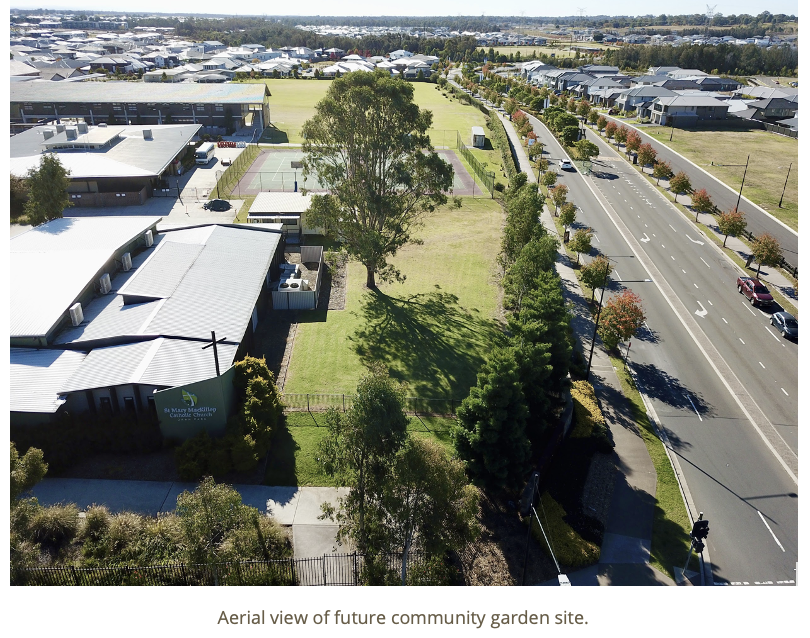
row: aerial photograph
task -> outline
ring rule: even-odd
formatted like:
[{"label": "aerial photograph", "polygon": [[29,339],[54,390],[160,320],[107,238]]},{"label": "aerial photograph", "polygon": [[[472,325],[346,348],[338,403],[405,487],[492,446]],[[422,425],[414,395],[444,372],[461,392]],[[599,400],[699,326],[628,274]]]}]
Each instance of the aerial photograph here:
[{"label": "aerial photograph", "polygon": [[[354,632],[511,630],[511,625],[584,625],[598,592],[574,599],[544,588],[544,607],[515,587],[706,587],[704,606],[726,586],[722,613],[743,630],[745,604],[798,584],[799,503],[798,212],[798,1],[664,4],[612,0],[584,7],[546,3],[422,2],[384,7],[372,2],[251,5],[69,2],[52,6],[25,0],[10,4],[10,242],[8,254],[10,501],[8,594],[34,610],[33,586],[91,587],[119,605],[122,586],[160,601],[160,586],[195,586],[183,603],[212,633],[225,624],[355,625]],[[416,596],[375,616],[345,586],[363,586],[376,601],[395,600],[387,587],[410,587]],[[297,607],[285,586],[319,586],[348,602]],[[454,587],[440,609],[425,586]],[[631,604],[602,590],[613,606]]]}]

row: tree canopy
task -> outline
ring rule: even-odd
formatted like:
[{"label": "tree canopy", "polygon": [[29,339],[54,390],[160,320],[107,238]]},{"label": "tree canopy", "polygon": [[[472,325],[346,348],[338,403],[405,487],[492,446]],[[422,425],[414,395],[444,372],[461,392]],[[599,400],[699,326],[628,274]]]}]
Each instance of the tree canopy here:
[{"label": "tree canopy", "polygon": [[350,73],[333,81],[326,95],[316,106],[316,114],[303,126],[304,176],[315,175],[329,193],[325,195],[314,195],[309,213],[311,224],[325,228],[330,236],[341,238],[350,256],[366,266],[368,287],[376,288],[376,277],[383,281],[402,281],[405,277],[386,260],[409,242],[413,243],[412,234],[421,224],[425,215],[447,201],[446,193],[453,183],[453,168],[434,151],[427,133],[432,123],[432,112],[420,108],[413,101],[414,86],[382,71]]},{"label": "tree canopy", "polygon": [[70,181],[68,177],[70,172],[64,168],[56,154],[47,153],[41,156],[39,167],[30,169],[26,177],[27,183],[28,197],[23,209],[31,225],[38,225],[54,219],[61,218],[64,209],[73,205],[67,192]]}]

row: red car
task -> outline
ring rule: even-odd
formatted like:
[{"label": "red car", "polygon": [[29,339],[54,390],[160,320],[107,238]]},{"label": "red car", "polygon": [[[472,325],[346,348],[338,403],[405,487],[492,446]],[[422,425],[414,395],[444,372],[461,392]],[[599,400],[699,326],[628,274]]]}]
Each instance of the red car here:
[{"label": "red car", "polygon": [[759,279],[748,277],[738,277],[737,282],[738,291],[749,299],[752,305],[756,305],[768,306],[772,305],[774,301],[768,289],[763,285]]}]

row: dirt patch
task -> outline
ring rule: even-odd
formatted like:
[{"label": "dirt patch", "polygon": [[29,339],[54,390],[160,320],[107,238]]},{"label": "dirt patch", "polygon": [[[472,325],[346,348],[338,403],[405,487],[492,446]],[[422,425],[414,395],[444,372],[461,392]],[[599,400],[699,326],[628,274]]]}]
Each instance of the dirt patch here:
[{"label": "dirt patch", "polygon": [[[465,584],[472,586],[493,586],[518,585],[522,584],[524,559],[526,550],[527,528],[521,521],[515,507],[510,506],[508,496],[501,494],[494,495],[482,490],[479,519],[482,528],[482,535],[478,541],[469,545],[460,555]],[[528,558],[526,562],[526,585],[535,585],[556,577],[557,571],[552,561],[543,551],[534,538],[530,538]]]},{"label": "dirt patch", "polygon": [[347,256],[342,253],[330,252],[326,254],[325,263],[325,268],[319,293],[319,308],[325,307],[329,310],[344,310],[346,301],[347,277]]}]

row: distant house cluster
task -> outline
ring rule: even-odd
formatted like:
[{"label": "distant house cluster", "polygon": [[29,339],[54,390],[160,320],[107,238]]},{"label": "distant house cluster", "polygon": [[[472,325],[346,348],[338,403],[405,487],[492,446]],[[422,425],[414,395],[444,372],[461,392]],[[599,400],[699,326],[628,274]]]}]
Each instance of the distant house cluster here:
[{"label": "distant house cluster", "polygon": [[629,76],[619,72],[618,67],[593,65],[582,66],[575,69],[561,69],[536,60],[521,64],[521,75],[532,85],[545,87],[558,92],[567,91],[596,105],[636,113],[638,118],[647,118],[653,123],[662,125],[689,126],[700,120],[724,119],[730,116],[784,126],[797,131],[798,89],[789,87],[774,90],[763,87],[745,87],[734,79],[710,75],[697,69],[683,69],[679,67],[650,67],[645,75]]}]

